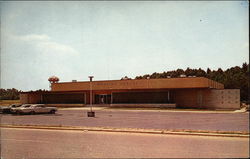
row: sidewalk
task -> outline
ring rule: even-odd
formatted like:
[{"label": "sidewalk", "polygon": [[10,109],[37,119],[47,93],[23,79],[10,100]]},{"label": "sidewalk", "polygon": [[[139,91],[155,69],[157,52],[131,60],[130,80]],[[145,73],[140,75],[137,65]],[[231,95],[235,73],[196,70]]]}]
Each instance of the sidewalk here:
[{"label": "sidewalk", "polygon": [[58,126],[38,125],[0,125],[1,128],[8,128],[27,129],[37,129],[56,130],[63,130],[82,131],[95,131],[114,132],[137,133],[156,134],[161,134],[180,135],[187,135],[204,136],[223,137],[234,137],[249,138],[249,133],[237,132],[232,132],[212,131],[203,131],[183,130],[162,130],[150,129],[146,129],[118,128],[114,128],[94,127],[82,127]]}]

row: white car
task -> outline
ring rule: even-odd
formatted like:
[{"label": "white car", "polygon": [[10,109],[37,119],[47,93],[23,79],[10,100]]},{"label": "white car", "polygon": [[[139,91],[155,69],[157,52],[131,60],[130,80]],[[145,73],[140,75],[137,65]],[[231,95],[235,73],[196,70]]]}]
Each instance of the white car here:
[{"label": "white car", "polygon": [[30,114],[45,113],[49,113],[54,114],[57,110],[57,108],[55,107],[47,107],[43,104],[32,104],[34,105],[29,104],[25,104],[20,107],[11,109],[12,114],[13,113],[20,114]]},{"label": "white car", "polygon": [[11,107],[10,112],[14,114],[17,113],[17,110],[18,112],[20,108],[25,107],[30,107],[32,105],[30,104],[24,104],[19,107],[13,108],[12,109]]},{"label": "white car", "polygon": [[10,104],[12,105],[0,107],[0,112],[3,113],[11,113],[11,108],[16,108],[21,106],[21,104]]}]

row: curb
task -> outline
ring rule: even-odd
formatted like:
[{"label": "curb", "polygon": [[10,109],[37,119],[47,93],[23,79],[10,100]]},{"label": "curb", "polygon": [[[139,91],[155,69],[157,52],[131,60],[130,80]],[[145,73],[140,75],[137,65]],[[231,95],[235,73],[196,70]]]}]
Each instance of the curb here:
[{"label": "curb", "polygon": [[57,130],[65,130],[84,131],[94,131],[113,132],[118,132],[133,133],[137,133],[156,134],[181,135],[185,135],[204,136],[223,137],[232,137],[249,138],[249,133],[245,133],[239,132],[235,133],[231,132],[212,132],[185,130],[160,130],[146,129],[142,129],[122,128],[111,128],[91,127],[80,127],[60,126],[54,126],[36,125],[0,125],[1,128],[17,128],[34,129],[38,129]]}]

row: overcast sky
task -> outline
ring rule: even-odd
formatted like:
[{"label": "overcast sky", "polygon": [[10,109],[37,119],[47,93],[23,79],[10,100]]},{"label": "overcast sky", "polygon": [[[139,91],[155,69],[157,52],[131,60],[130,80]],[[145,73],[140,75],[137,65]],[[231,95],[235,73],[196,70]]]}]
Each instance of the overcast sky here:
[{"label": "overcast sky", "polygon": [[221,1],[201,2],[195,1],[191,2],[163,1],[154,2],[150,1],[124,2],[112,1],[114,2],[103,1],[86,2],[82,1],[64,2],[49,1],[43,2],[31,2],[0,2],[1,10],[1,88],[15,88],[23,90],[49,89],[48,77],[55,75],[59,77],[61,81],[69,81],[73,80],[86,81],[89,75],[95,75],[94,80],[115,80],[125,76],[133,78],[138,75],[174,70],[179,68],[186,69],[186,67],[208,69],[206,68],[216,69],[220,68],[225,69],[235,66],[241,66],[243,62],[248,62],[249,56],[248,1]]}]

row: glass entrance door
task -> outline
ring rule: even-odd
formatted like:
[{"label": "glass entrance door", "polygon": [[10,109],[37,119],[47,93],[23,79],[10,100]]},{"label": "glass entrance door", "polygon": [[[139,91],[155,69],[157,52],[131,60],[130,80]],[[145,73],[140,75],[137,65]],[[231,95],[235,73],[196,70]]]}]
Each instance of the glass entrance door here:
[{"label": "glass entrance door", "polygon": [[95,95],[95,103],[98,104],[110,104],[111,99],[111,95],[105,94],[98,94],[100,95]]}]

